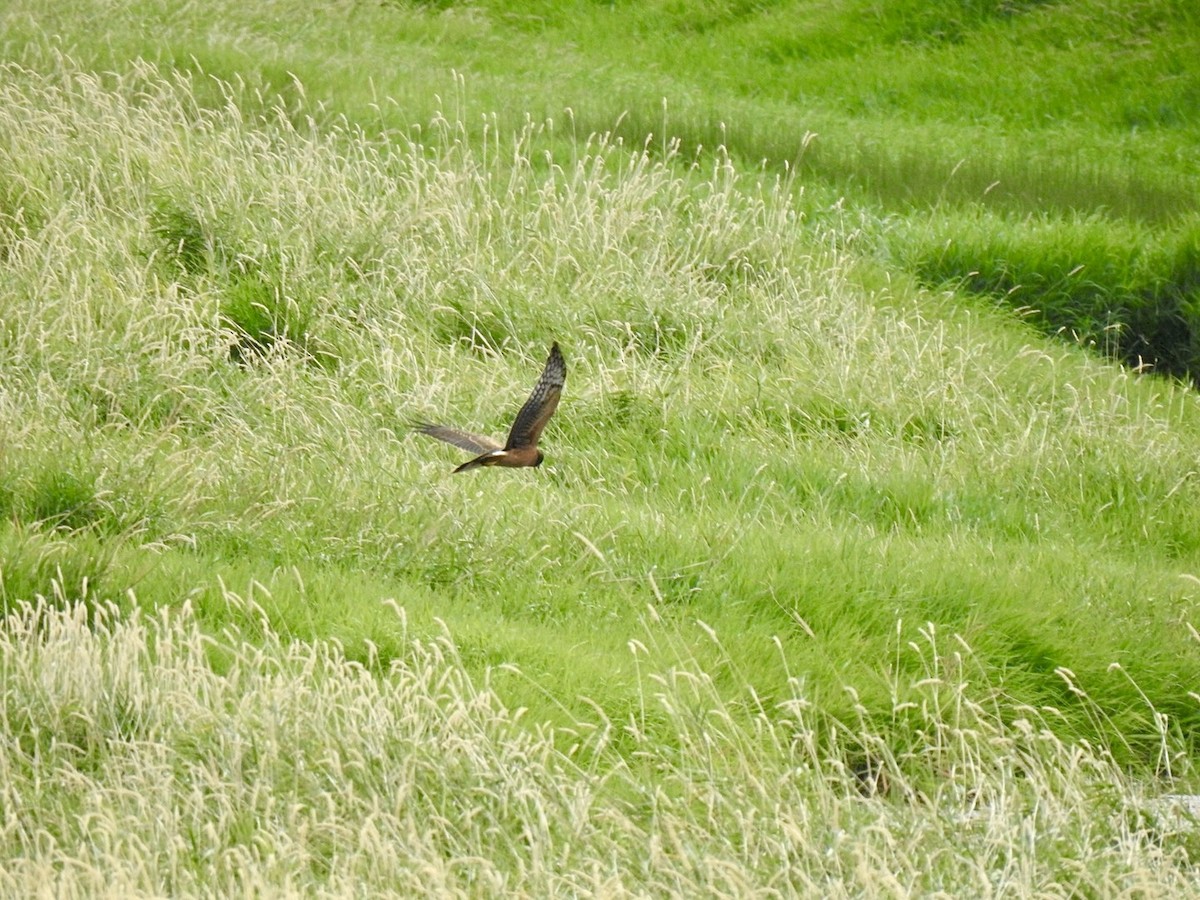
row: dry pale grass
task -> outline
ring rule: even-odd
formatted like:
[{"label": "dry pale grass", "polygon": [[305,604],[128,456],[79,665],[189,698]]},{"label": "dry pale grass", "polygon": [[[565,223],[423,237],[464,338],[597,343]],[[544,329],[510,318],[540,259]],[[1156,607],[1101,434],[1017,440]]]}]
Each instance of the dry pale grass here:
[{"label": "dry pale grass", "polygon": [[[767,705],[746,688],[741,703],[722,702],[709,675],[684,659],[671,671],[643,673],[641,706],[624,723],[597,717],[557,731],[528,723],[464,671],[450,638],[411,642],[387,672],[347,660],[337,644],[286,642],[262,620],[253,637],[204,635],[187,605],[148,616],[38,601],[11,612],[0,628],[3,742],[0,746],[0,892],[8,896],[662,896],[1140,896],[1187,894],[1196,874],[1187,861],[1196,841],[1190,817],[1148,813],[1136,788],[1101,751],[1057,741],[1034,710],[1010,723],[965,698],[972,657],[961,645],[943,659],[928,633],[929,674],[921,702],[895,711],[923,719],[928,743],[906,756],[891,752],[867,719],[838,723],[806,698],[802,680],[792,681],[793,693]],[[870,776],[838,762],[848,750],[870,761]],[[651,717],[675,739],[650,741],[642,728]],[[649,621],[646,640],[675,641],[661,621]],[[227,600],[253,622],[262,612],[231,593]]]}]

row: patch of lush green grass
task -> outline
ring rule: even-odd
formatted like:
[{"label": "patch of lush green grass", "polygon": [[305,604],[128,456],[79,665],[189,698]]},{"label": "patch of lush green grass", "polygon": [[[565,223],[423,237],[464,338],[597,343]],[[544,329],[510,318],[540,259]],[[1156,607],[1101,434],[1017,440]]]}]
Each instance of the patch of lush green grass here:
[{"label": "patch of lush green grass", "polygon": [[[914,270],[982,288],[1001,301],[1040,311],[1034,321],[1113,351],[1118,358],[1186,377],[1198,370],[1190,335],[1195,331],[1194,225],[1200,186],[1192,147],[1200,138],[1191,111],[1200,97],[1200,21],[1191,5],[1153,2],[1125,6],[1118,13],[1107,4],[790,2],[709,7],[645,4],[597,9],[586,4],[547,3],[513,19],[540,34],[568,35],[589,62],[625,57],[632,42],[637,66],[612,77],[616,109],[591,107],[585,127],[600,127],[621,111],[620,132],[632,141],[647,133],[680,138],[686,146],[725,146],[745,160],[790,161],[806,180],[831,181],[842,193],[922,226],[928,208],[949,250],[936,241],[921,249]],[[958,232],[961,222],[998,222],[984,210],[1004,213],[1004,225],[975,240]],[[1080,217],[1091,221],[1089,251],[1082,259],[1071,236]],[[1123,335],[1110,343],[1096,340],[1108,325],[1123,325]],[[1135,285],[1121,260],[1137,257]],[[569,97],[563,105],[588,110],[588,103]],[[1010,268],[994,279],[985,270],[1000,264]],[[1086,263],[1083,278],[1065,277]]]},{"label": "patch of lush green grass", "polygon": [[[506,132],[528,115],[568,122],[582,134],[614,130],[638,144],[651,132],[659,144],[676,137],[688,146],[721,146],[751,162],[800,160],[808,172],[845,188],[863,184],[889,204],[953,200],[1011,203],[1018,211],[1113,209],[1124,215],[1158,220],[1196,209],[1188,194],[1198,175],[1194,156],[1181,151],[1198,138],[1192,110],[1200,91],[1195,8],[1179,0],[1145,0],[1116,10],[1101,0],[1074,4],[993,2],[875,3],[859,0],[689,5],[668,3],[606,4],[560,0],[515,4],[353,4],[300,19],[283,0],[269,7],[224,9],[221,16],[135,4],[94,17],[107,40],[80,30],[76,13],[36,17],[15,6],[7,21],[9,55],[26,56],[49,35],[97,65],[122,67],[135,54],[233,79],[290,107],[306,99],[368,127],[406,128],[422,124],[439,105],[468,122],[477,114],[498,114]],[[221,91],[201,82],[198,96],[219,103]],[[461,88],[450,78],[451,70],[464,77]]]},{"label": "patch of lush green grass", "polygon": [[[10,68],[8,105],[63,136],[13,130],[7,150],[16,172],[35,146],[54,146],[63,161],[25,175],[25,193],[50,214],[40,231],[23,234],[10,258],[10,307],[27,311],[7,349],[12,471],[46,467],[46,447],[77,445],[76,475],[10,479],[8,508],[21,529],[108,531],[123,550],[102,582],[112,600],[136,577],[165,595],[216,590],[196,569],[272,586],[273,572],[299,566],[299,583],[322,583],[324,600],[290,588],[267,605],[282,626],[308,638],[330,632],[344,607],[414,593],[460,631],[469,662],[530,661],[549,676],[589,647],[594,663],[561,699],[625,703],[629,672],[604,665],[649,604],[716,626],[737,653],[754,660],[776,635],[837,694],[843,680],[867,690],[897,639],[891,624],[933,622],[977,639],[1029,703],[1061,702],[1056,667],[1075,668],[1115,721],[1137,720],[1145,706],[1107,667],[1127,663],[1155,706],[1187,723],[1196,713],[1178,687],[1189,657],[1159,610],[1187,604],[1189,584],[1176,578],[1196,553],[1190,395],[1043,349],[998,317],[927,318],[929,298],[886,289],[880,306],[795,210],[786,183],[738,174],[731,160],[681,174],[622,144],[595,140],[558,164],[532,165],[533,127],[509,155],[473,148],[453,123],[438,124],[433,144],[375,145],[345,127],[314,133],[272,116],[246,129],[237,105],[196,115],[187,82],[164,81],[150,68],[106,86],[65,64],[49,76]],[[570,400],[550,434],[550,468],[512,478],[444,478],[456,456],[403,434],[413,415],[454,419],[501,435],[554,336],[570,349]],[[304,312],[302,327],[244,354],[246,326],[232,321],[249,273],[270,269],[275,284],[257,306]],[[200,566],[143,560],[142,544],[199,556]],[[192,219],[163,219],[162,196],[193,197]],[[59,192],[57,178],[73,169],[81,182],[104,179],[101,192]],[[1086,602],[1125,627],[1073,626]],[[782,683],[781,669],[748,662],[763,691]],[[1094,734],[1095,723],[1064,711],[1074,733]],[[1151,751],[1154,736],[1130,741],[1131,761]],[[1144,607],[1115,601],[1145,593],[1160,599]],[[1055,558],[1064,572],[1035,592]],[[320,345],[328,364],[315,366],[308,348]]]},{"label": "patch of lush green grass", "polygon": [[1194,219],[1185,226],[1155,232],[1134,223],[1116,223],[1097,217],[1066,220],[1051,216],[1018,221],[977,211],[973,214],[941,214],[920,225],[911,222],[896,226],[886,241],[894,260],[932,287],[950,285],[962,291],[993,297],[1024,311],[1045,330],[1065,332],[1074,339],[1094,346],[1132,366],[1149,368],[1183,377],[1200,372],[1200,230]]},{"label": "patch of lush green grass", "polygon": [[[1017,886],[1077,884],[1079,860],[1133,848],[1087,882],[1102,894],[1117,882],[1173,885],[1192,857],[1148,858],[1155,836],[1119,766],[1153,789],[1194,781],[1197,677],[1193,631],[1200,549],[1195,455],[1200,409],[1185,385],[1134,375],[1044,337],[977,298],[921,288],[955,278],[928,248],[946,245],[942,221],[823,205],[831,187],[742,162],[737,152],[683,153],[675,143],[573,132],[583,115],[511,128],[518,91],[484,71],[485,96],[510,104],[480,120],[461,93],[392,106],[349,72],[398,42],[415,47],[403,66],[469,46],[495,69],[523,43],[486,11],[344,7],[302,28],[280,6],[160,23],[181,47],[205,34],[241,80],[214,79],[198,64],[126,62],[106,74],[37,42],[17,48],[21,8],[11,11],[0,97],[0,310],[0,590],[10,611],[39,595],[63,610],[82,598],[99,628],[63,643],[90,660],[112,638],[148,684],[156,646],[202,645],[200,629],[221,639],[183,664],[190,690],[58,695],[26,709],[23,688],[6,694],[14,767],[36,781],[88,775],[99,809],[142,794],[106,779],[116,770],[169,773],[229,755],[260,722],[219,701],[202,729],[141,727],[218,695],[270,705],[284,670],[294,700],[235,779],[213,779],[216,833],[165,827],[195,853],[170,862],[186,893],[190,879],[340,886],[359,862],[384,884],[405,884],[405,866],[483,857],[538,891],[569,888],[527,862],[560,850],[590,819],[564,815],[536,834],[487,766],[454,769],[435,744],[344,744],[425,643],[453,635],[454,661],[435,660],[430,713],[473,698],[476,678],[500,712],[464,753],[537,744],[520,808],[538,817],[551,796],[584,796],[632,842],[589,845],[587,860],[613,860],[673,833],[656,812],[670,812],[707,859],[740,858],[739,883],[822,888],[846,879],[839,836],[823,833],[799,876],[774,869],[782,845],[836,812],[858,839],[885,809],[889,829],[932,829],[903,867],[913,889],[927,887],[924,862],[952,847],[1008,878],[1019,834],[1033,796],[1105,817],[1109,830],[1066,827]],[[1046,218],[1044,244],[1021,237],[1038,219],[946,207],[946,221],[965,224],[961,265],[995,262],[987,234],[1008,227],[1014,263],[977,289],[1008,290],[1004,277],[1091,267],[1135,297],[1187,251],[1119,255],[1121,234],[1148,241],[1162,232],[1148,222]],[[449,476],[461,453],[407,433],[408,420],[428,417],[503,436],[555,338],[568,354],[567,395],[545,435],[541,470]],[[379,798],[400,796],[479,830],[438,832],[416,861],[383,863],[345,850]],[[296,830],[321,806],[315,789],[347,798],[291,870],[239,855],[287,810],[255,799],[293,795]],[[5,658],[36,682],[55,667],[20,635],[70,626],[45,608],[10,619]],[[943,812],[979,811],[982,795],[995,796],[1004,839],[946,834]],[[64,790],[38,809],[39,822],[77,850],[77,801]],[[778,842],[729,847],[732,812],[770,799],[774,824],[738,826]],[[783,823],[770,773],[796,772],[801,754],[813,777],[792,797],[802,820]],[[8,832],[8,854],[31,879],[59,847],[32,858],[25,833]],[[685,894],[724,889],[703,861],[671,883]],[[187,629],[137,632],[133,608],[164,624],[178,609]],[[388,846],[403,846],[407,819],[378,810]],[[322,38],[363,18],[362,46]],[[856,788],[884,769],[889,787],[865,802]],[[180,844],[136,829],[130,833],[170,856]],[[73,684],[108,685],[80,668],[59,676]],[[628,890],[669,889],[647,870]],[[390,762],[409,755],[430,765],[400,772]],[[136,753],[169,747],[158,769]],[[81,747],[73,763],[38,751]],[[294,60],[316,80],[283,76]],[[890,854],[872,872],[901,871]]]},{"label": "patch of lush green grass", "polygon": [[[721,146],[737,160],[791,167],[805,183],[804,207],[812,216],[841,215],[842,197],[873,210],[859,225],[879,235],[891,232],[874,224],[898,215],[922,228],[931,207],[947,232],[962,214],[975,221],[985,209],[1004,214],[1006,225],[986,244],[1035,244],[1071,272],[1072,245],[1051,248],[1041,222],[1066,235],[1081,216],[1105,233],[1096,246],[1120,248],[1135,221],[1143,271],[1157,287],[1131,298],[1119,262],[1091,265],[1086,283],[1049,273],[1023,280],[1017,306],[1036,307],[1049,330],[1093,340],[1098,322],[1128,324],[1127,338],[1111,345],[1120,359],[1142,358],[1163,371],[1188,376],[1195,368],[1178,320],[1191,329],[1188,273],[1152,247],[1179,243],[1178,221],[1194,222],[1200,178],[1192,148],[1200,139],[1194,115],[1200,84],[1197,12],[1188,2],[1149,0],[1133,4],[1009,2],[870,3],[860,0],[725,4],[601,4],[560,0],[514,4],[349,4],[314,16],[295,14],[283,0],[268,7],[168,11],[152,3],[49,15],[14,5],[5,18],[8,54],[35,60],[51,42],[100,67],[122,69],[133,56],[246,84],[241,102],[277,103],[296,119],[343,114],[369,131],[418,129],[442,108],[465,125],[473,142],[510,133],[527,119],[555,121],[538,142],[566,153],[575,138],[605,131],[661,153],[678,142],[686,155]],[[960,281],[979,269],[973,258],[942,253],[939,273]],[[192,88],[198,104],[219,106],[226,100],[219,83],[201,77]],[[273,341],[279,317],[263,314],[249,328]],[[251,278],[244,289],[255,297],[272,287]],[[1049,278],[1054,289],[1038,293],[1030,282]],[[1002,286],[992,296],[1010,299]]]}]

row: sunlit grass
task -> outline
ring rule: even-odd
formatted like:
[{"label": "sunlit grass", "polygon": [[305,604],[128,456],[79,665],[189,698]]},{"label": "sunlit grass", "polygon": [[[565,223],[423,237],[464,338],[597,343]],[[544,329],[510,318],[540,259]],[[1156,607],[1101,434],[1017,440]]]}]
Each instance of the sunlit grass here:
[{"label": "sunlit grass", "polygon": [[[1196,838],[1188,816],[1153,800],[1099,747],[1064,743],[1054,735],[1054,710],[1015,707],[998,691],[974,701],[987,677],[967,647],[930,629],[902,653],[924,674],[912,700],[897,702],[889,717],[910,717],[923,731],[922,747],[899,751],[867,709],[841,719],[813,700],[802,673],[767,703],[735,675],[733,690],[719,689],[672,629],[653,617],[627,651],[637,665],[638,705],[616,720],[596,708],[556,729],[531,724],[466,669],[450,636],[406,637],[392,664],[351,662],[336,642],[289,642],[266,624],[263,611],[231,592],[225,599],[244,621],[265,621],[250,641],[233,631],[207,637],[188,604],[144,616],[38,602],[12,609],[0,629],[5,744],[0,759],[0,797],[11,811],[0,834],[2,891],[33,896],[53,884],[56,896],[211,893],[578,895],[740,896],[763,889],[779,895],[886,896],[932,893],[1024,895],[1065,889],[1103,896],[1129,891],[1186,892],[1195,876],[1189,861]],[[648,662],[665,654],[678,657],[668,670]],[[395,606],[387,612],[406,634]],[[721,650],[718,634],[701,637]]]},{"label": "sunlit grass", "polygon": [[[493,134],[517,132],[527,120],[557,122],[537,143],[567,154],[574,139],[592,132],[612,134],[663,156],[678,141],[685,157],[722,146],[742,166],[790,167],[807,185],[802,205],[814,217],[840,219],[848,203],[871,211],[857,226],[885,238],[894,216],[920,231],[930,208],[948,229],[984,210],[1004,216],[1002,245],[1046,245],[1037,221],[1069,231],[1077,219],[1092,217],[1101,248],[1120,248],[1134,225],[1155,290],[1183,302],[1130,301],[1120,271],[1091,264],[1094,287],[1068,293],[1089,312],[1061,316],[1059,295],[1034,293],[1013,302],[1046,310],[1035,320],[1049,331],[1093,341],[1092,324],[1135,319],[1139,339],[1091,344],[1135,365],[1139,357],[1159,370],[1188,378],[1194,371],[1192,267],[1153,248],[1180,243],[1179,223],[1197,215],[1194,110],[1200,91],[1196,11],[1174,0],[1148,0],[1117,12],[1104,0],[1067,4],[992,2],[877,3],[796,1],[698,6],[656,3],[621,6],[569,2],[345,5],[314,19],[287,0],[267,5],[165,9],[100,6],[75,14],[13,4],[3,19],[6,55],[37,67],[65,47],[86,66],[125,71],[131,59],[148,58],[178,71],[213,74],[245,87],[238,102],[248,111],[280,106],[298,125],[307,117],[324,124],[342,115],[368,132],[415,133],[442,111],[478,143],[490,120]],[[240,296],[228,300],[230,320],[247,326],[241,352],[251,353],[309,313],[302,305],[284,316],[250,313],[274,285],[269,272],[243,273]],[[219,108],[225,101],[219,81],[193,80],[194,103]],[[947,277],[966,279],[979,268],[964,259]],[[314,359],[328,360],[326,346],[308,348]],[[1071,254],[1068,245],[1052,256],[1055,267]]]},{"label": "sunlit grass", "polygon": [[[1196,568],[1200,568],[1196,395],[1179,384],[1142,377],[1041,337],[990,306],[923,289],[879,265],[868,217],[813,213],[806,183],[716,152],[693,159],[677,149],[531,119],[518,131],[440,111],[416,129],[380,134],[314,106],[296,79],[283,106],[259,87],[141,63],[101,76],[67,56],[46,56],[36,68],[6,65],[0,84],[0,310],[0,599],[14,615],[3,630],[10,799],[50,784],[31,814],[5,825],[12,893],[60,871],[66,893],[121,887],[149,892],[352,890],[548,893],[899,893],[1174,888],[1188,872],[1191,839],[1175,818],[1147,819],[1139,798],[1194,784]],[[544,435],[541,470],[453,477],[454,449],[408,439],[407,421],[427,416],[502,435],[555,339],[570,368],[564,402]]]},{"label": "sunlit grass", "polygon": [[[1055,665],[1074,666],[1119,720],[1141,706],[1106,669],[1115,660],[1134,667],[1157,705],[1188,722],[1197,713],[1173,679],[1189,665],[1172,616],[1192,601],[1188,572],[1197,550],[1192,395],[1042,344],[986,310],[949,312],[945,300],[889,287],[867,291],[835,234],[805,222],[789,184],[718,158],[682,172],[610,137],[596,135],[563,160],[534,154],[543,125],[474,146],[456,122],[436,118],[425,143],[373,141],[349,126],[315,130],[273,113],[247,127],[233,85],[225,108],[201,110],[190,102],[193,76],[163,77],[150,65],[107,85],[63,61],[48,75],[10,67],[5,102],[15,122],[4,148],[24,198],[10,219],[8,305],[27,314],[7,329],[5,483],[16,549],[51,528],[111,537],[115,552],[101,565],[78,564],[100,596],[120,601],[125,583],[210,597],[217,573],[260,581],[299,565],[301,582],[321,577],[328,600],[287,593],[272,613],[305,637],[326,634],[344,610],[400,590],[480,639],[479,663],[536,658],[547,672],[569,664],[574,642],[590,648],[582,681],[605,681],[614,705],[628,698],[628,670],[599,674],[647,601],[711,622],[736,643],[780,632],[809,665],[874,684],[873,661],[892,644],[880,622],[933,620],[981,641],[1034,703]],[[546,435],[547,466],[509,478],[450,478],[453,450],[408,440],[405,423],[418,415],[503,434],[553,338],[568,351],[568,397]],[[55,572],[17,549],[4,574],[27,597]],[[255,339],[231,309],[261,316]],[[776,685],[782,672],[764,660],[756,677]],[[59,159],[26,169],[44,145]],[[578,634],[561,646],[546,635]]]}]

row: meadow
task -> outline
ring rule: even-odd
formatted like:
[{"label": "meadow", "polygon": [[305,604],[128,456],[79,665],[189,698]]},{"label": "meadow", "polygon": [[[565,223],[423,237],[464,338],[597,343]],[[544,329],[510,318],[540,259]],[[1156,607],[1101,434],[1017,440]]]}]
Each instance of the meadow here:
[{"label": "meadow", "polygon": [[[0,40],[0,668],[0,892],[9,895],[532,895],[979,896],[1181,894],[1196,880],[1195,788],[1200,576],[1199,414],[1190,344],[1196,253],[1196,20],[1187,3],[1147,2],[1113,20],[1105,3],[1055,4],[332,4],[317,10],[283,0],[262,4],[8,4]],[[569,379],[538,470],[448,473],[465,455],[409,432],[412,419],[443,421],[502,436],[556,339],[566,353]],[[1105,22],[1125,49],[1119,90],[1095,75],[1112,34],[1066,43],[1081,23]]]}]

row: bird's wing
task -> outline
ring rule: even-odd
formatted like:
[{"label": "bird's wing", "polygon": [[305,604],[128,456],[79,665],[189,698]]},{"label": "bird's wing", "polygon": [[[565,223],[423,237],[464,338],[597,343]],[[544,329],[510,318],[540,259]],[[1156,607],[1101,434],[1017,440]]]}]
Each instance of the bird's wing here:
[{"label": "bird's wing", "polygon": [[536,446],[541,433],[558,406],[566,376],[565,361],[556,342],[552,346],[544,369],[532,393],[518,414],[510,432],[504,450]]},{"label": "bird's wing", "polygon": [[503,449],[500,444],[487,437],[475,434],[451,427],[427,423],[414,423],[414,430],[443,441],[470,452],[481,454],[496,450]]}]

